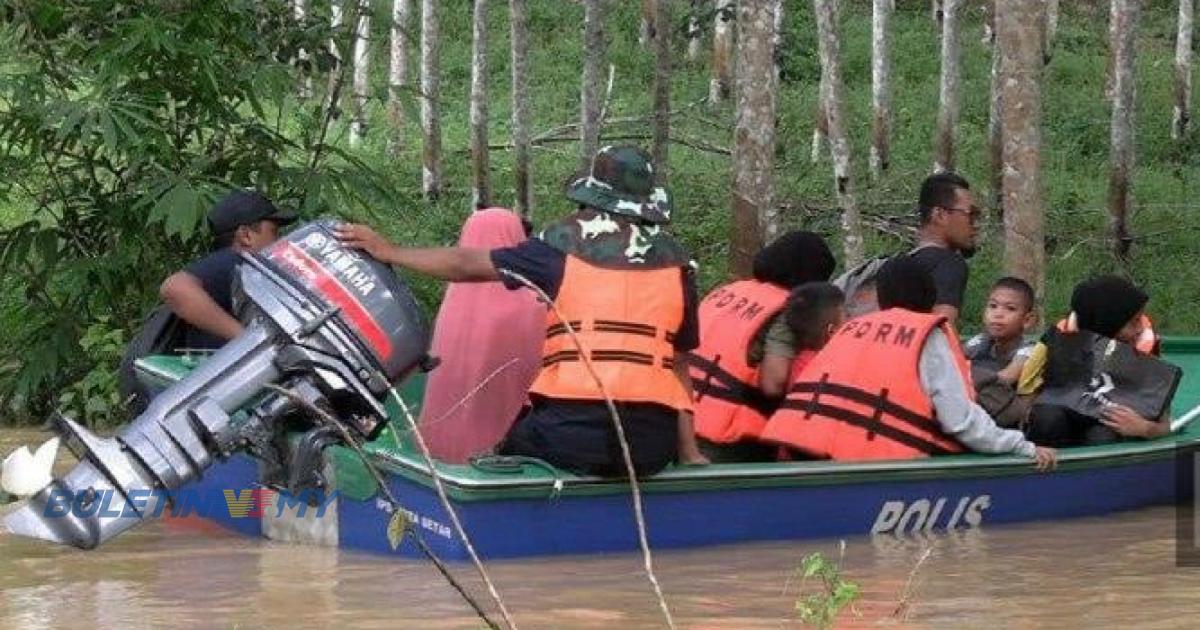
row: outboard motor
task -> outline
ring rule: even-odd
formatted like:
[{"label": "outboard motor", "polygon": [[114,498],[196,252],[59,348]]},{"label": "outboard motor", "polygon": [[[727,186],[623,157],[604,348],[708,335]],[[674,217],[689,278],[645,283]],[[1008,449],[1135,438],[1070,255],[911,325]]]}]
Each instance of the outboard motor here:
[{"label": "outboard motor", "polygon": [[[30,498],[27,504],[5,517],[5,525],[12,533],[91,549],[142,522],[148,515],[159,514],[168,494],[198,478],[213,462],[243,449],[265,458],[283,429],[283,418],[297,409],[298,402],[270,386],[284,387],[307,403],[329,410],[362,439],[371,439],[382,429],[386,415],[382,401],[390,386],[418,368],[428,368],[429,325],[408,289],[392,270],[361,252],[343,247],[333,234],[334,221],[321,221],[301,226],[260,253],[244,256],[235,285],[235,309],[246,329],[183,379],[154,398],[146,410],[111,439],[100,438],[72,420],[59,417],[59,429],[80,461],[74,469]],[[48,515],[47,502],[65,494],[80,503],[105,499],[108,508]]]}]

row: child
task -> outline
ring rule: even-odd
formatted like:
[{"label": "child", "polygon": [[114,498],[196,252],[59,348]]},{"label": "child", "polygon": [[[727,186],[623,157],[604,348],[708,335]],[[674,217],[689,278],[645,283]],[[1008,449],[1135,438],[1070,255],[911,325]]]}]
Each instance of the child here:
[{"label": "child", "polygon": [[[1035,396],[1043,387],[1048,365],[1069,361],[1071,357],[1055,357],[1055,348],[1065,346],[1056,343],[1056,339],[1084,331],[1119,341],[1132,347],[1141,355],[1153,355],[1157,348],[1157,343],[1144,312],[1148,298],[1147,294],[1126,280],[1116,276],[1103,276],[1078,283],[1072,294],[1070,316],[1048,331],[1030,353],[1019,378],[1018,394]],[[1169,413],[1165,412],[1162,418],[1145,418],[1123,404],[1106,405],[1099,418],[1084,415],[1070,408],[1059,405],[1043,404],[1035,402],[1031,410],[1027,432],[1031,440],[1052,445],[1086,445],[1107,443],[1130,437],[1151,438],[1165,435],[1169,429]]]},{"label": "child", "polygon": [[983,316],[984,331],[968,340],[963,346],[964,354],[971,362],[972,380],[977,392],[980,405],[1003,427],[1015,427],[1027,416],[1028,406],[1017,398],[1015,384],[1034,344],[1025,341],[1024,336],[1036,322],[1034,290],[1026,281],[1013,277],[1002,277],[993,284]]},{"label": "child", "polygon": [[[788,382],[788,389],[812,359],[826,344],[833,335],[843,324],[846,318],[845,296],[842,291],[832,284],[820,282],[813,282],[799,286],[790,293],[785,309],[784,317],[796,340],[796,355],[792,362]],[[777,448],[777,460],[788,461],[806,458],[801,454],[781,445]]]},{"label": "child", "polygon": [[824,282],[811,282],[799,286],[790,293],[785,310],[785,320],[795,337],[797,354],[791,366],[791,376],[798,374],[811,359],[828,341],[845,320],[846,316],[843,292],[832,284]]}]

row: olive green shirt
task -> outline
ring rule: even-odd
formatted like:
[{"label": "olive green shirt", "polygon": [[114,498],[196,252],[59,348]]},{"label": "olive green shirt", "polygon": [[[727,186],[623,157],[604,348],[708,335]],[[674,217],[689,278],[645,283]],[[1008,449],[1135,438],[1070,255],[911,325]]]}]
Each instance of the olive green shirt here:
[{"label": "olive green shirt", "polygon": [[796,344],[796,336],[788,325],[784,316],[785,310],[781,310],[763,325],[753,338],[747,352],[748,365],[755,366],[761,363],[765,355],[770,354],[792,360],[797,355]]}]

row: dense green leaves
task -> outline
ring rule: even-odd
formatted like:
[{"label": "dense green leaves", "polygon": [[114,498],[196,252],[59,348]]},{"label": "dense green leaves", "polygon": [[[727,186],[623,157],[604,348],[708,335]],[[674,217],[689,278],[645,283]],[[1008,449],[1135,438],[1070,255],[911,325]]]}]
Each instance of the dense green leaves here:
[{"label": "dense green leaves", "polygon": [[256,187],[279,203],[312,214],[344,210],[349,205],[387,197],[388,191],[364,164],[326,146],[324,125],[331,118],[320,105],[294,103],[295,86],[307,70],[291,63],[301,48],[311,52],[311,67],[332,68],[326,42],[349,33],[331,33],[325,19],[296,23],[287,0],[203,0],[196,2],[69,0],[11,0],[0,16],[0,206],[30,208],[17,225],[0,225],[0,275],[23,292],[23,300],[3,304],[5,321],[19,322],[0,349],[0,403],[14,402],[41,416],[71,382],[69,405],[89,416],[111,399],[104,391],[110,384],[96,374],[116,367],[111,341],[123,338],[150,306],[162,277],[208,247],[204,216],[216,198],[233,187]]}]

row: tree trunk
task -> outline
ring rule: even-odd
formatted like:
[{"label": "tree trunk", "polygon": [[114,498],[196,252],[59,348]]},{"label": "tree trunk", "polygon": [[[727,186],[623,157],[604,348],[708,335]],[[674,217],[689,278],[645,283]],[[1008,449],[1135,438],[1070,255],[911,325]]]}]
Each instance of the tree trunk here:
[{"label": "tree trunk", "polygon": [[1042,46],[1043,63],[1049,63],[1053,53],[1053,43],[1057,30],[1058,25],[1060,4],[1059,0],[1045,0],[1044,35]]},{"label": "tree trunk", "polygon": [[730,266],[738,276],[748,276],[755,256],[766,238],[774,238],[774,170],[777,87],[772,69],[774,65],[773,34],[775,0],[740,0],[736,22],[738,30],[735,125],[732,160],[733,166],[733,211]]},{"label": "tree trunk", "polygon": [[405,117],[402,100],[402,93],[408,88],[409,78],[409,52],[408,31],[411,14],[411,0],[393,0],[392,21],[390,31],[390,57],[388,91],[388,115],[391,126],[389,149],[393,154],[402,146]]},{"label": "tree trunk", "polygon": [[[298,95],[300,99],[304,100],[312,97],[312,75],[308,53],[304,48],[300,48],[297,53],[297,59],[301,67],[304,77]],[[297,23],[302,24],[305,22],[307,15],[307,0],[294,0],[293,5],[293,14]]]},{"label": "tree trunk", "polygon": [[844,265],[849,268],[861,263],[864,256],[862,230],[851,167],[851,148],[847,133],[844,113],[840,67],[840,44],[836,24],[837,9],[835,0],[813,0],[818,32],[819,54],[827,81],[828,100],[825,109],[828,124],[830,150],[834,165],[834,182],[838,203],[841,209],[844,235]]},{"label": "tree trunk", "polygon": [[733,22],[736,10],[736,0],[717,0],[714,23],[712,74],[710,85],[709,102],[715,104],[721,102],[729,98],[731,89],[731,67],[733,44]]},{"label": "tree trunk", "polygon": [[639,44],[646,46],[654,39],[656,30],[656,24],[655,17],[657,10],[657,0],[642,0],[641,5],[641,13],[639,27]]},{"label": "tree trunk", "polygon": [[428,199],[436,199],[442,191],[442,134],[440,124],[440,41],[438,8],[439,0],[422,0],[421,43],[421,121],[423,136],[423,167],[422,188],[424,196]]},{"label": "tree trunk", "polygon": [[954,171],[955,167],[956,131],[959,114],[959,79],[961,72],[961,51],[958,24],[962,0],[944,0],[942,15],[942,28],[940,102],[937,124],[937,138],[935,151],[934,172]]},{"label": "tree trunk", "polygon": [[1004,44],[996,38],[997,19],[994,6],[990,16],[991,26],[988,30],[991,36],[989,43],[991,47],[990,94],[988,129],[990,199],[989,205],[995,215],[1001,216],[1004,214],[1003,197],[1003,138],[1001,133],[1002,101],[1002,86],[1000,70]]},{"label": "tree trunk", "polygon": [[810,160],[814,165],[820,161],[822,148],[827,144],[828,126],[827,106],[829,98],[828,93],[827,68],[822,64],[818,86],[817,100],[814,109],[814,124],[811,147]]},{"label": "tree trunk", "polygon": [[528,86],[528,62],[529,40],[528,17],[526,0],[510,0],[512,95],[512,125],[513,131],[515,190],[514,209],[522,216],[528,218],[532,215],[532,195],[530,181],[531,146],[530,141],[530,120]]},{"label": "tree trunk", "polygon": [[370,15],[369,5],[364,1],[364,5],[356,14],[356,20],[353,38],[353,70],[352,93],[354,104],[353,119],[350,126],[349,139],[349,144],[352,148],[359,146],[366,132],[367,120],[367,106],[369,94],[369,37],[370,29],[369,25]]},{"label": "tree trunk", "polygon": [[1113,0],[1112,16],[1115,22],[1110,30],[1113,40],[1110,47],[1113,53],[1113,97],[1111,127],[1111,163],[1108,199],[1113,250],[1123,259],[1128,256],[1132,240],[1127,223],[1129,210],[1132,204],[1131,180],[1134,167],[1135,79],[1135,42],[1140,0]]},{"label": "tree trunk", "polygon": [[473,209],[487,208],[491,202],[488,144],[487,67],[487,0],[474,0],[472,62],[469,120],[470,128],[470,151],[473,177],[472,196]]},{"label": "tree trunk", "polygon": [[580,162],[580,171],[588,171],[593,157],[598,149],[600,131],[603,121],[600,120],[603,104],[602,78],[607,55],[607,41],[604,30],[604,0],[584,0],[584,64],[581,91]]},{"label": "tree trunk", "polygon": [[687,56],[688,60],[694,62],[699,58],[701,48],[702,32],[700,21],[700,16],[704,12],[705,0],[691,0],[687,32],[687,38],[688,42],[687,51]]},{"label": "tree trunk", "polygon": [[774,69],[777,88],[781,78],[781,61],[782,59],[780,51],[783,50],[783,22],[785,15],[784,0],[776,0],[774,10],[774,15],[772,45],[774,57]]},{"label": "tree trunk", "polygon": [[670,0],[655,0],[654,23],[665,28],[656,28],[654,32],[655,71],[654,76],[654,104],[652,152],[656,180],[659,185],[666,186],[669,176],[669,141],[671,101],[670,97],[671,55],[670,29],[664,26],[670,24]]},{"label": "tree trunk", "polygon": [[[330,16],[331,36],[329,40],[329,50],[334,62],[328,80],[327,98],[332,99],[334,95],[334,86],[337,82],[342,60],[341,50],[337,40],[340,29],[344,22],[342,0],[331,0],[330,7]],[[340,109],[340,103],[327,102],[328,107]]]},{"label": "tree trunk", "polygon": [[1000,57],[999,71],[1004,107],[1002,117],[1002,135],[1004,139],[1002,152],[1005,241],[1004,268],[1006,273],[1026,280],[1034,287],[1037,296],[1044,295],[1044,211],[1040,154],[1041,116],[1042,36],[1045,16],[1043,0],[996,0],[996,43],[993,54]]},{"label": "tree trunk", "polygon": [[931,18],[936,22],[940,24],[943,21],[946,9],[944,5],[951,0],[931,0]]},{"label": "tree trunk", "polygon": [[890,88],[890,69],[888,27],[892,0],[873,0],[872,23],[872,139],[870,154],[870,170],[873,180],[878,181],[889,166],[890,154],[891,115]]},{"label": "tree trunk", "polygon": [[1171,131],[1172,139],[1179,140],[1186,137],[1191,115],[1192,65],[1192,48],[1194,9],[1194,0],[1179,0],[1179,4],[1175,64],[1175,101]]}]

